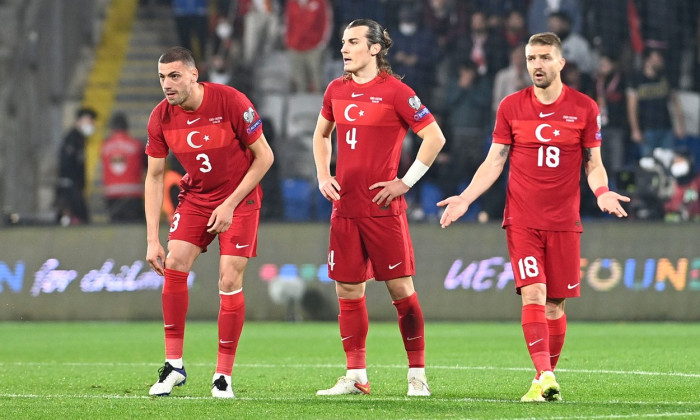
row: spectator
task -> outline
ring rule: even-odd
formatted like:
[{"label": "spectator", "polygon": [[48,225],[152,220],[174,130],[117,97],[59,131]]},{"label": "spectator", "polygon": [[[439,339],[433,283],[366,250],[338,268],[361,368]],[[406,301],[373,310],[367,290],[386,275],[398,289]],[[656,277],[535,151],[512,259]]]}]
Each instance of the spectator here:
[{"label": "spectator", "polygon": [[584,73],[574,61],[566,64],[561,73],[562,81],[568,86],[588,96],[593,97],[593,84],[591,79],[588,74]]},{"label": "spectator", "polygon": [[603,140],[601,146],[604,165],[612,175],[611,179],[615,180],[616,176],[623,168],[625,161],[625,144],[627,137],[627,114],[625,93],[626,89],[626,78],[612,54],[602,54],[599,59],[597,76],[596,81],[595,96],[601,115],[602,136]]},{"label": "spectator", "polygon": [[458,43],[458,59],[460,63],[468,60],[473,62],[477,65],[478,73],[483,76],[486,75],[493,77],[497,71],[509,64],[499,57],[499,53],[496,49],[498,40],[489,30],[486,13],[480,11],[476,11],[471,15],[470,31],[467,36],[460,39]]},{"label": "spectator", "polygon": [[[685,137],[685,130],[682,112],[679,100],[666,75],[664,67],[664,57],[660,51],[655,49],[650,49],[645,52],[642,68],[634,76],[630,85],[627,90],[628,115],[632,140],[639,145],[641,157],[651,157],[654,148],[673,149],[674,145],[674,126],[676,138],[681,138]],[[676,125],[672,124],[675,118]]]},{"label": "spectator", "polygon": [[242,37],[243,49],[243,66],[247,69],[252,69],[256,63],[257,59],[266,55],[273,49],[279,39],[280,27],[279,16],[280,14],[278,0],[241,0],[239,6],[239,11],[243,16],[243,33]]},{"label": "spectator", "polygon": [[443,55],[452,55],[455,50],[457,40],[466,35],[469,22],[469,12],[465,3],[460,1],[452,0],[426,0],[423,9],[423,14],[426,26],[431,30],[436,37],[438,44]]},{"label": "spectator", "polygon": [[477,66],[469,60],[459,64],[457,72],[448,85],[446,94],[448,125],[453,141],[448,143],[451,164],[449,194],[453,194],[461,187],[465,186],[460,184],[471,178],[486,154],[487,146],[486,142],[487,134],[487,128],[491,120],[490,112],[491,86],[488,79],[478,74]]},{"label": "spectator", "polygon": [[497,72],[494,81],[494,85],[492,99],[492,106],[493,116],[496,113],[498,106],[503,98],[532,84],[530,77],[527,71],[525,59],[525,44],[521,44],[514,47],[510,50],[510,65],[502,69]]},{"label": "spectator", "polygon": [[[527,41],[529,36],[525,23],[524,15],[516,9],[512,9],[507,15],[502,26],[495,32],[495,47],[500,56],[498,59],[499,67],[508,65],[510,52],[516,47],[521,49],[521,56],[524,49],[524,45]],[[524,67],[524,55],[522,61]],[[529,78],[526,73],[526,77]]]},{"label": "spectator", "polygon": [[77,111],[75,125],[66,135],[60,148],[58,181],[56,193],[57,221],[64,226],[89,222],[89,214],[84,195],[84,191],[86,183],[85,162],[85,144],[87,140],[95,131],[95,121],[97,117],[96,111],[91,108],[82,108]]},{"label": "spectator", "polygon": [[392,37],[395,45],[389,50],[389,59],[396,74],[403,76],[405,82],[413,87],[418,97],[426,103],[430,103],[432,97],[431,90],[435,80],[434,74],[439,57],[439,51],[437,41],[431,31],[420,24],[418,12],[413,6],[403,6],[399,12],[399,22],[398,33]]},{"label": "spectator", "polygon": [[208,0],[172,0],[172,5],[176,29],[180,45],[186,48],[194,53],[196,61],[200,63],[205,63],[204,59],[207,45],[208,35]]},{"label": "spectator", "polygon": [[700,202],[699,198],[700,190],[700,174],[694,175],[693,166],[693,159],[689,154],[681,153],[676,153],[673,161],[670,167],[670,171],[676,182],[674,183],[672,195],[668,201],[664,203],[664,207],[666,214],[666,220],[671,221],[700,221]]},{"label": "spectator", "polygon": [[324,57],[333,27],[333,12],[329,0],[288,0],[285,13],[285,23],[286,29],[285,42],[290,59],[291,73],[294,86],[297,92],[311,92],[316,93],[321,92]]},{"label": "spectator", "polygon": [[558,12],[564,12],[570,17],[572,24],[572,32],[582,34],[583,18],[582,11],[579,0],[531,0],[527,12],[527,28],[530,33],[536,33],[543,32],[548,30],[548,21],[550,14]]},{"label": "spectator", "polygon": [[556,12],[549,15],[548,23],[549,30],[557,34],[562,41],[563,54],[567,59],[567,64],[575,63],[582,72],[588,75],[592,74],[594,70],[594,59],[588,42],[583,36],[576,32],[572,31],[572,24],[571,17],[565,12]]},{"label": "spectator", "polygon": [[[605,51],[618,58],[622,55],[629,57],[631,50],[629,45],[631,29],[629,25],[627,1],[593,0],[586,0],[584,14],[585,18],[585,32],[581,33],[590,41],[593,48],[599,51]],[[619,60],[619,63],[625,63],[625,60]]]},{"label": "spectator", "polygon": [[106,198],[108,212],[111,221],[145,221],[143,196],[144,190],[144,174],[146,157],[143,142],[130,136],[128,132],[128,121],[126,115],[121,112],[116,112],[110,122],[111,135],[101,144],[101,155],[104,193]]}]

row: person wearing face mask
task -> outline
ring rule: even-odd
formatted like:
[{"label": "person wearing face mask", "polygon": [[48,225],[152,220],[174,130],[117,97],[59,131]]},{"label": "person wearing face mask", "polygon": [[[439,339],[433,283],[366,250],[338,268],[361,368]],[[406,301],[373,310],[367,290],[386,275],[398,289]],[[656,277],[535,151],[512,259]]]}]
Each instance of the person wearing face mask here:
[{"label": "person wearing face mask", "polygon": [[145,221],[144,214],[144,181],[146,158],[144,151],[144,142],[131,136],[128,131],[129,126],[126,114],[122,112],[115,112],[110,122],[110,135],[103,141],[100,150],[103,180],[103,189],[109,215],[112,222],[130,222]]},{"label": "person wearing face mask", "polygon": [[681,152],[677,152],[674,157],[669,170],[675,181],[671,198],[664,203],[665,217],[666,221],[696,221],[700,220],[700,173],[694,171],[693,158],[689,153]]},{"label": "person wearing face mask", "polygon": [[80,108],[76,114],[76,121],[74,126],[65,136],[59,151],[59,163],[58,180],[56,192],[56,221],[64,226],[89,222],[89,214],[84,195],[85,181],[85,142],[94,133],[97,114],[93,108]]},{"label": "person wearing face mask", "polygon": [[432,31],[420,22],[420,15],[415,7],[407,5],[402,7],[399,12],[399,18],[398,31],[392,35],[394,41],[394,47],[389,52],[388,59],[392,64],[395,73],[403,76],[403,81],[414,89],[418,97],[428,103],[432,103],[432,88],[435,80],[436,66],[440,58],[440,52],[439,45]]}]

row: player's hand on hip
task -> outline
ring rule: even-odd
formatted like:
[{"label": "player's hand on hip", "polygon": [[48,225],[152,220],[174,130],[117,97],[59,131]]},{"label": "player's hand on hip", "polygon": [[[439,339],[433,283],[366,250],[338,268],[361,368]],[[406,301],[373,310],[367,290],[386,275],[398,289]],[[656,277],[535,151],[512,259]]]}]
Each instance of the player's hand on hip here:
[{"label": "player's hand on hip", "polygon": [[211,234],[217,234],[225,232],[228,230],[232,223],[233,213],[233,208],[229,208],[229,206],[222,204],[215,209],[212,214],[207,224],[208,227],[207,232]]},{"label": "player's hand on hip", "polygon": [[626,212],[622,206],[621,202],[630,202],[630,198],[619,194],[613,191],[608,191],[598,196],[597,201],[598,205],[601,211],[617,216],[619,218],[628,216]]},{"label": "player's hand on hip", "polygon": [[397,178],[393,180],[375,183],[368,188],[371,190],[381,188],[381,189],[371,201],[381,206],[388,206],[394,198],[398,197],[406,193],[410,188],[404,182]]},{"label": "player's hand on hip", "polygon": [[153,242],[148,244],[147,248],[147,252],[146,259],[149,264],[154,271],[161,276],[164,275],[164,269],[165,253],[164,249],[160,243]]},{"label": "player's hand on hip", "polygon": [[335,201],[340,199],[340,195],[339,192],[341,188],[335,177],[329,177],[324,179],[319,179],[319,190],[326,199],[330,201]]},{"label": "player's hand on hip", "polygon": [[449,197],[437,203],[437,206],[446,207],[440,219],[441,228],[445,228],[465,214],[469,207],[469,203],[459,195]]}]

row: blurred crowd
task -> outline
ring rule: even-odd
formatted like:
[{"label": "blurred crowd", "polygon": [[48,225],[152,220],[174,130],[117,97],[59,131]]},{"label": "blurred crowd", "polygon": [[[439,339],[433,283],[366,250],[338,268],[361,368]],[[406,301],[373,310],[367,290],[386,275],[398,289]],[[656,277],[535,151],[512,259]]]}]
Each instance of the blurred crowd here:
[{"label": "blurred crowd", "polygon": [[[468,183],[489,146],[495,111],[503,97],[532,84],[525,68],[524,45],[533,32],[554,31],[562,40],[566,65],[562,74],[564,83],[596,99],[602,115],[603,157],[612,187],[633,197],[629,212],[633,219],[700,220],[700,138],[698,132],[700,77],[700,2],[689,0],[662,2],[655,0],[195,0],[142,0],[143,8],[160,1],[171,4],[180,44],[194,51],[204,80],[233,85],[251,97],[266,122],[265,130],[281,168],[268,174],[263,185],[266,197],[264,217],[271,219],[312,220],[327,218],[330,207],[317,198],[310,144],[315,118],[293,117],[310,121],[293,140],[278,115],[259,105],[281,96],[289,109],[296,97],[311,97],[318,102],[312,114],[317,114],[326,84],[343,73],[340,55],[342,29],[352,20],[361,17],[375,19],[386,27],[395,43],[388,56],[393,68],[409,84],[437,118],[449,142],[425,178],[408,195],[412,220],[432,220],[438,218],[437,200],[460,191]],[[501,220],[504,201],[505,177],[471,208],[466,220]],[[584,185],[581,211],[584,218],[602,217],[592,192]],[[413,162],[417,139],[410,135],[404,151],[405,163]],[[289,150],[308,151],[307,155],[279,153]],[[264,74],[274,74],[272,81],[264,80]]]}]

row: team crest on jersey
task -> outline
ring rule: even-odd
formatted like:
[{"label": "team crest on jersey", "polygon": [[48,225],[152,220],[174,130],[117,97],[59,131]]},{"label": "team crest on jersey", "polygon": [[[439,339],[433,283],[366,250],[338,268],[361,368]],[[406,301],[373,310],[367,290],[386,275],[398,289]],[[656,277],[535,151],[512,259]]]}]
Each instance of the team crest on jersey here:
[{"label": "team crest on jersey", "polygon": [[249,124],[253,122],[255,116],[255,112],[253,108],[251,107],[249,107],[243,114],[243,118],[245,122]]},{"label": "team crest on jersey", "polygon": [[421,101],[418,96],[413,96],[409,98],[408,101],[410,107],[417,111],[421,106]]}]

